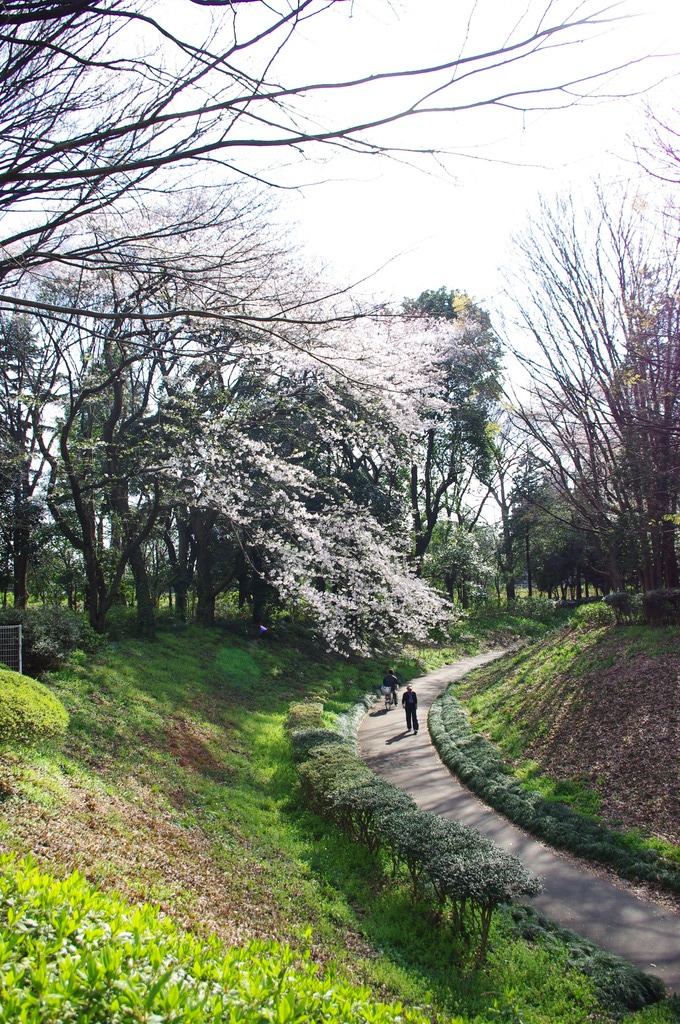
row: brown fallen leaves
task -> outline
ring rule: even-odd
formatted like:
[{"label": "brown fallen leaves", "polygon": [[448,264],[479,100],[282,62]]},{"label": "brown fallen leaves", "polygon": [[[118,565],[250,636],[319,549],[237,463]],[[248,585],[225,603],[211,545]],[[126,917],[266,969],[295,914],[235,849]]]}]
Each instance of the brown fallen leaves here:
[{"label": "brown fallen leaves", "polygon": [[[545,673],[545,659],[538,672],[525,671],[512,693],[513,719],[525,722],[527,740],[522,756],[538,763],[543,772],[558,780],[581,779],[600,796],[602,819],[620,829],[639,828],[645,833],[680,845],[680,629],[667,629],[643,633],[621,627],[598,633],[591,645],[564,667]],[[535,665],[550,655],[549,640]],[[476,687],[467,688],[468,697]],[[512,676],[506,684],[513,687]]]}]

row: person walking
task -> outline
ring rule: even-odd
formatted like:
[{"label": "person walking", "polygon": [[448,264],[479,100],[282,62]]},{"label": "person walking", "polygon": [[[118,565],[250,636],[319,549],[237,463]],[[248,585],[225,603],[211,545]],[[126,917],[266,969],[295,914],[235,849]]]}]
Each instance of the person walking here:
[{"label": "person walking", "polygon": [[389,687],[392,693],[392,701],[395,706],[397,705],[397,700],[398,680],[393,670],[389,669],[383,680],[383,686]]},{"label": "person walking", "polygon": [[405,708],[407,729],[409,731],[413,728],[414,735],[417,735],[419,727],[417,715],[417,696],[409,683],[402,697],[402,706]]}]

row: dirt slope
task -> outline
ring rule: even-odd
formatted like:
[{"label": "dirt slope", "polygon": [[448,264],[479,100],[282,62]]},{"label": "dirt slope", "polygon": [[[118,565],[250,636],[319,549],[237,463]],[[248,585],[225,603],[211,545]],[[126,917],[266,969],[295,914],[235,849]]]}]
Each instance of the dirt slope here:
[{"label": "dirt slope", "polygon": [[579,780],[600,796],[600,816],[617,827],[636,828],[680,845],[680,629],[655,630],[639,627],[622,627],[588,632],[570,631],[549,638],[517,656],[510,672],[495,665],[480,673],[457,693],[470,705],[476,725],[498,743],[515,766],[534,760],[542,771],[558,780]]}]

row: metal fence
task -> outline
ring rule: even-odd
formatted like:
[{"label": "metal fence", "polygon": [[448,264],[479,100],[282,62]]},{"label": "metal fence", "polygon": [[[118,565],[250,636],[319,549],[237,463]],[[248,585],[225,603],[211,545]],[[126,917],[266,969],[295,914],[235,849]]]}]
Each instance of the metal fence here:
[{"label": "metal fence", "polygon": [[22,629],[21,625],[0,625],[0,662],[9,668],[20,673],[22,672]]}]

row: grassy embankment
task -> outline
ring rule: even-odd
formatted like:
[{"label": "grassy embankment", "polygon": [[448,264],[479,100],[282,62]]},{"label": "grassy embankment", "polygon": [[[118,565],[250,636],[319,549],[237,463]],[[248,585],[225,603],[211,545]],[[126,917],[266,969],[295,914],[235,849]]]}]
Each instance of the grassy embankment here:
[{"label": "grassy embankment", "polygon": [[[311,957],[325,966],[333,964],[349,980],[368,985],[375,999],[398,1000],[413,1008],[424,1007],[426,1017],[444,1021],[456,1015],[469,1022],[503,1020],[539,1024],[608,1019],[586,977],[568,967],[566,947],[530,945],[512,935],[510,920],[501,917],[495,925],[489,962],[481,971],[467,976],[446,932],[411,909],[407,885],[383,885],[370,857],[296,806],[294,772],[283,728],[289,701],[310,698],[323,700],[329,715],[343,710],[374,685],[386,666],[328,658],[305,644],[304,636],[271,632],[262,640],[193,629],[162,634],[154,644],[121,639],[91,662],[84,657],[48,680],[69,711],[72,725],[60,750],[4,754],[0,761],[3,797],[0,848],[10,852],[33,852],[41,865],[61,877],[78,868],[98,891],[117,893],[132,904],[150,900],[175,923],[204,938],[215,936],[233,945],[254,938],[286,940],[299,949],[311,942]],[[455,648],[394,665],[405,679],[426,665],[478,647],[478,637],[470,627]],[[673,1021],[673,1008],[665,1003],[630,1016],[631,1022]]]},{"label": "grassy embankment", "polygon": [[494,743],[514,776],[526,790],[571,807],[581,817],[612,829],[620,846],[632,851],[657,851],[671,870],[680,868],[680,794],[678,766],[680,747],[680,630],[674,627],[613,626],[590,629],[567,628],[472,674],[452,690],[468,711],[473,728]]}]

